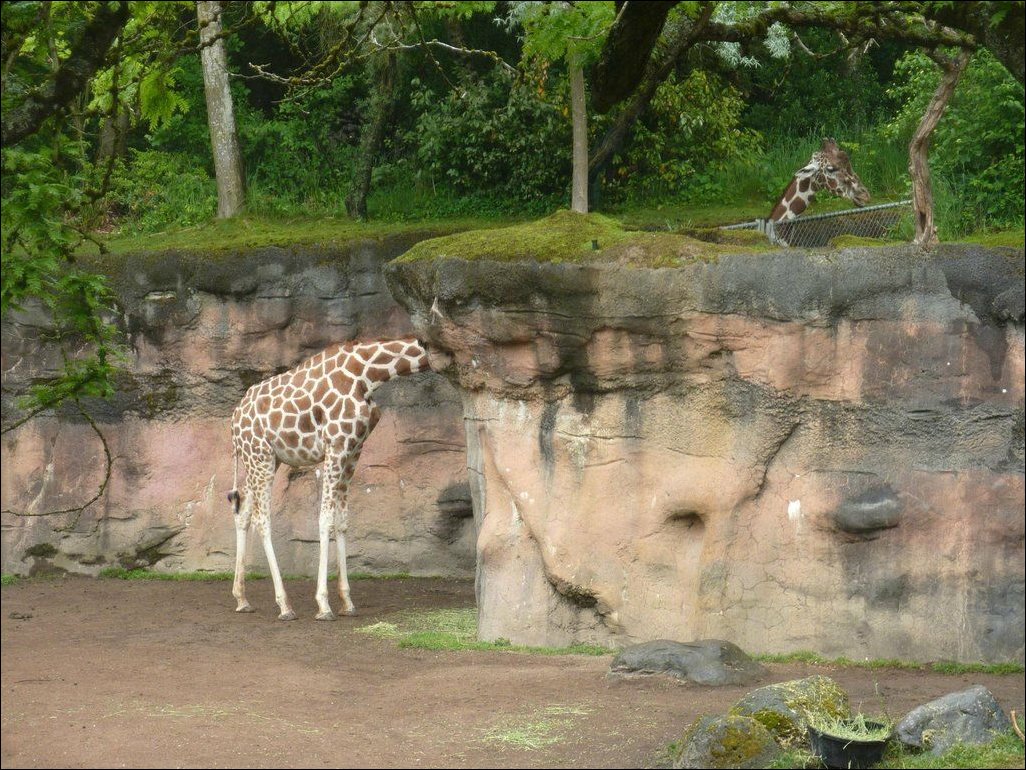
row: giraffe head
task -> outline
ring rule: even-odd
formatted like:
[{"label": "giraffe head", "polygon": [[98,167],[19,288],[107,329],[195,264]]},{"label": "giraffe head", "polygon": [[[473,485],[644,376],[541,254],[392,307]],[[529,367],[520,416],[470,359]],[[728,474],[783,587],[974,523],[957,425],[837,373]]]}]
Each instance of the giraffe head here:
[{"label": "giraffe head", "polygon": [[837,196],[849,199],[858,207],[865,206],[870,200],[870,193],[853,169],[848,154],[840,148],[834,138],[823,139],[820,150],[814,153],[809,163],[798,174],[806,172],[810,174],[813,189],[825,189]]},{"label": "giraffe head", "polygon": [[783,221],[796,217],[805,210],[817,192],[826,190],[835,195],[849,199],[858,207],[867,205],[871,195],[852,168],[848,154],[840,148],[834,139],[824,139],[819,150],[814,153],[808,163],[796,173],[769,216],[774,221]]}]

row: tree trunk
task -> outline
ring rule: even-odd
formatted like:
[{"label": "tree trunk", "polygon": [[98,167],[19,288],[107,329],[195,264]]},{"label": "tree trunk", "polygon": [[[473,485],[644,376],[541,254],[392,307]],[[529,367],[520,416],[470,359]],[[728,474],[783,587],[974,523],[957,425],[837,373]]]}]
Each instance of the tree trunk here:
[{"label": "tree trunk", "polygon": [[370,109],[371,115],[369,124],[365,125],[362,133],[354,187],[345,202],[347,212],[351,217],[362,219],[367,218],[367,198],[370,192],[373,170],[384,140],[387,124],[394,108],[396,97],[397,61],[394,53],[389,53],[380,67],[374,93],[372,94]]},{"label": "tree trunk", "polygon": [[130,129],[130,116],[127,110],[120,106],[114,113],[105,115],[101,124],[97,154],[97,163],[101,164],[112,157],[119,158],[124,158],[126,151],[126,143],[127,135]]},{"label": "tree trunk", "polygon": [[665,45],[660,45],[650,58],[640,83],[633,91],[629,101],[613,121],[602,138],[591,157],[589,167],[589,176],[594,190],[598,191],[600,177],[609,163],[624,145],[631,129],[650,104],[659,87],[669,76],[685,53],[693,46],[711,18],[714,6],[710,3],[704,6],[696,19],[687,25],[683,23],[668,31]]},{"label": "tree trunk", "polygon": [[221,3],[216,0],[197,0],[197,13],[200,27],[201,55],[205,94],[218,195],[217,218],[221,219],[233,217],[243,210],[245,203],[245,176],[235,123],[233,104],[229,86],[226,51],[223,39],[219,39],[221,32]]},{"label": "tree trunk", "polygon": [[915,228],[914,243],[924,248],[930,248],[939,242],[934,221],[933,197],[927,156],[931,137],[946,107],[969,58],[969,53],[963,50],[953,59],[934,58],[944,71],[941,80],[928,105],[909,145],[909,170],[912,181]]},{"label": "tree trunk", "polygon": [[571,210],[580,213],[588,213],[588,144],[586,98],[583,68],[578,62],[572,62],[569,69],[571,102],[572,130],[572,179]]}]

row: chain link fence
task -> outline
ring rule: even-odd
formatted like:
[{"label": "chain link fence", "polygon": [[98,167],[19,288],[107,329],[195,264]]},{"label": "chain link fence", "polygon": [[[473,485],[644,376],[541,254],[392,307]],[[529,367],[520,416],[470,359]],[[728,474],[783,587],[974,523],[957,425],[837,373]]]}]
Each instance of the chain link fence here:
[{"label": "chain link fence", "polygon": [[882,239],[897,239],[904,220],[910,218],[912,211],[912,200],[896,202],[816,215],[804,216],[781,222],[762,219],[720,227],[725,230],[757,230],[764,233],[770,241],[776,245],[805,248],[827,247],[834,238],[843,235]]}]

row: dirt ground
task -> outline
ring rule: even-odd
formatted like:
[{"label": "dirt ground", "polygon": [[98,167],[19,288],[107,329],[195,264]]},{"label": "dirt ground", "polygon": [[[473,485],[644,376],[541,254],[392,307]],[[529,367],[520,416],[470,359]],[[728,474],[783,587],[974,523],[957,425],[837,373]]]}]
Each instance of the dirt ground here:
[{"label": "dirt ground", "polygon": [[[68,578],[49,581],[26,581],[2,587],[2,767],[593,767],[665,767],[665,748],[696,716],[724,712],[750,688],[706,688],[661,678],[612,682],[605,677],[610,657],[542,656],[503,652],[435,652],[399,649],[394,642],[354,631],[404,610],[473,606],[471,582],[434,579],[355,582],[353,597],[361,614],[332,623],[314,622],[313,582],[290,582],[290,597],[301,619],[290,623],[278,622],[269,580],[248,585],[256,614],[236,615],[229,582],[140,582]],[[1024,676],[945,675],[897,670],[859,670],[790,664],[770,666],[766,683],[824,672],[846,687],[855,706],[896,716],[932,698],[978,683],[988,686],[1005,709],[1024,710]],[[496,733],[546,722],[552,743],[532,749],[494,740]]]}]

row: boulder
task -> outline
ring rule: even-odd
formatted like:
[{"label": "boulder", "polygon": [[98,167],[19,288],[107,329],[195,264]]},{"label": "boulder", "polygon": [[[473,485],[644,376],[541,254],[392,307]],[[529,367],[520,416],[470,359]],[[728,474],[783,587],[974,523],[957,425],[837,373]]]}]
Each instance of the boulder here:
[{"label": "boulder", "polygon": [[624,648],[616,655],[610,666],[610,675],[625,675],[668,674],[677,678],[708,686],[739,685],[750,684],[765,675],[765,668],[753,660],[736,645],[730,642],[719,640],[703,640],[685,643],[668,640],[656,640]]},{"label": "boulder", "polygon": [[725,715],[713,717],[707,716],[696,721],[685,733],[681,741],[680,751],[673,761],[673,768],[764,768],[782,752],[770,732],[758,721],[750,717],[735,715]]},{"label": "boulder", "polygon": [[989,690],[981,685],[975,685],[965,690],[948,694],[918,707],[905,716],[897,725],[895,733],[898,740],[906,746],[926,750],[935,755],[941,755],[957,743],[982,744],[991,742],[997,733],[1003,732],[1011,728],[1011,722]]},{"label": "boulder", "polygon": [[847,717],[850,713],[848,697],[844,690],[831,678],[821,675],[815,675],[806,678],[773,684],[751,691],[730,709],[730,715],[752,717],[766,727],[778,742],[785,745],[798,745],[805,742],[810,715],[820,715],[824,717]]}]

